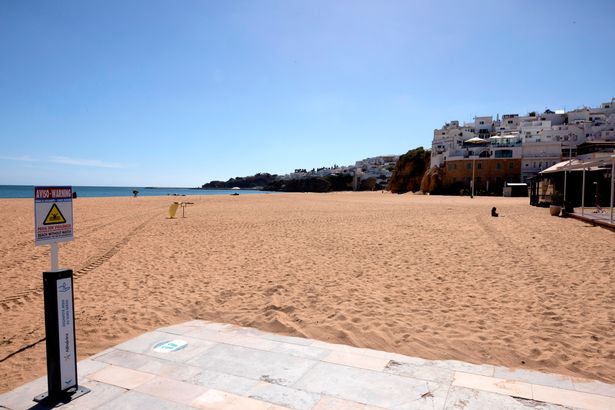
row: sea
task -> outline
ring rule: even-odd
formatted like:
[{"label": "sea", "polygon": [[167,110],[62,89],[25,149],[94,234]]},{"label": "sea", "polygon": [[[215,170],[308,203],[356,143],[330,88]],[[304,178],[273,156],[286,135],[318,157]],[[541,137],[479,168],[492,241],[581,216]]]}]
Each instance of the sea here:
[{"label": "sea", "polygon": [[[237,193],[241,195],[248,194],[265,194],[271,192],[256,190],[245,189],[240,190],[222,189],[175,188],[128,187],[81,186],[73,186],[72,189],[77,194],[77,198],[82,197],[126,197],[133,196],[133,190],[139,191],[138,196],[177,196],[200,195],[227,195]],[[34,186],[28,185],[0,185],[0,198],[33,198],[34,192]]]}]

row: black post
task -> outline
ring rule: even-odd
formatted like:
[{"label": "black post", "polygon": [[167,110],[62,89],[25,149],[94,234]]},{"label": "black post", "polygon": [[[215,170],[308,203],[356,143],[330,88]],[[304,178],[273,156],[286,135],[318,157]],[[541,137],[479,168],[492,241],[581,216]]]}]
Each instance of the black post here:
[{"label": "black post", "polygon": [[51,403],[68,402],[90,391],[86,388],[78,386],[74,309],[73,276],[72,269],[43,273],[46,345],[48,391],[35,397],[33,401]]}]

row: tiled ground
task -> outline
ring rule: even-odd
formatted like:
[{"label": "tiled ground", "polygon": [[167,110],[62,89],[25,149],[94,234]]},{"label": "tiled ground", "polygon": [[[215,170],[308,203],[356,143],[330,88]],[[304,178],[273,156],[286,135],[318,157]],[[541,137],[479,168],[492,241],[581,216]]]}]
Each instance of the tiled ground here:
[{"label": "tiled ground", "polygon": [[613,223],[611,223],[611,208],[603,208],[603,212],[596,212],[596,207],[590,208],[587,207],[583,208],[574,208],[574,213],[570,215],[575,218],[586,222],[598,224],[611,229],[615,229],[615,218]]},{"label": "tiled ground", "polygon": [[[431,361],[395,354],[261,332],[253,329],[200,321],[192,321],[144,334],[79,363],[80,384],[90,388],[92,392],[61,407],[67,409],[232,409],[240,410],[309,409],[553,409],[571,408],[592,409],[615,409],[615,385],[523,370],[517,370],[452,361]],[[10,409],[25,409],[33,407],[32,397],[46,390],[46,379],[42,378],[0,396],[0,405]],[[186,348],[173,352],[160,353],[153,350],[158,343],[179,340],[187,342]]]}]

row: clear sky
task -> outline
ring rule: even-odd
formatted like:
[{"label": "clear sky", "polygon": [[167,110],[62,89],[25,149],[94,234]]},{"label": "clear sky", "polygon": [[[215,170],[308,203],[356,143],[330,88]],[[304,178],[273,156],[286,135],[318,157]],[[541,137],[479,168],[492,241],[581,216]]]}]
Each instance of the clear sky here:
[{"label": "clear sky", "polygon": [[430,146],[434,129],[453,119],[470,121],[474,116],[594,106],[615,97],[615,1],[357,1],[314,0],[244,1],[99,0],[52,1],[0,0],[0,184],[38,184],[196,186],[208,181],[263,172],[287,173],[295,169],[353,163],[369,156],[403,153],[417,146]]}]

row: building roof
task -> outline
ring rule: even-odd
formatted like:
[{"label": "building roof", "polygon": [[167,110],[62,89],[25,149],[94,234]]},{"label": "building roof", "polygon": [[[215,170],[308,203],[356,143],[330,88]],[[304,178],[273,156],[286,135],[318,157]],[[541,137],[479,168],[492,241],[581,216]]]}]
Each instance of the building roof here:
[{"label": "building roof", "polygon": [[544,174],[567,171],[581,171],[584,169],[591,171],[595,171],[601,169],[601,167],[608,166],[612,164],[615,160],[615,155],[611,155],[610,157],[598,158],[600,159],[585,160],[573,159],[560,162],[540,172],[540,174]]}]

